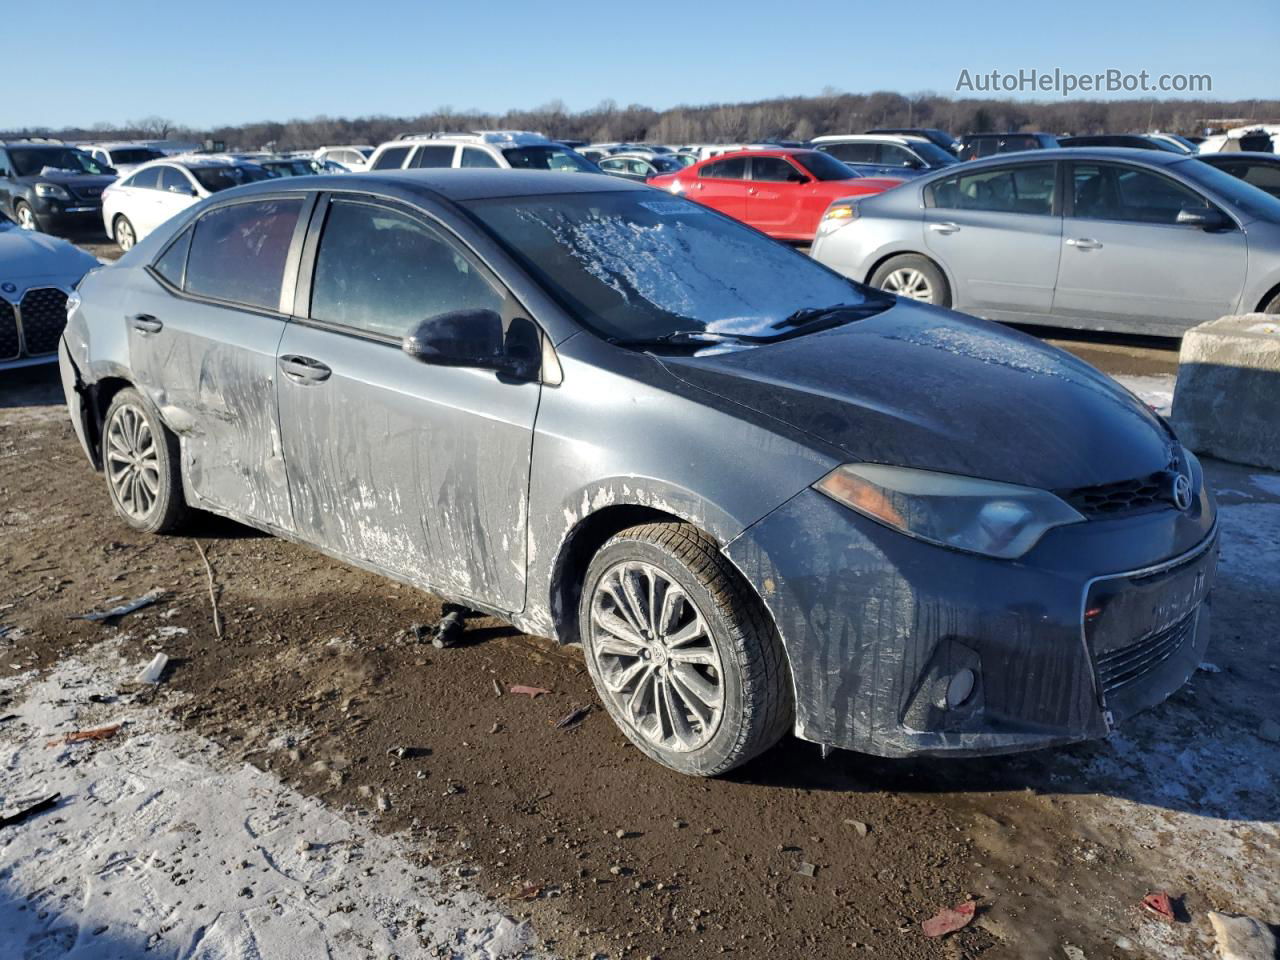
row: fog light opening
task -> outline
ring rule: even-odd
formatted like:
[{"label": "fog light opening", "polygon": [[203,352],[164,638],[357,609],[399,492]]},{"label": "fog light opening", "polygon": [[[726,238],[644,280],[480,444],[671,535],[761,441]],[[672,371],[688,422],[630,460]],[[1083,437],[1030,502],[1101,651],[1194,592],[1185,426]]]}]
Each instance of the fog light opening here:
[{"label": "fog light opening", "polygon": [[974,672],[967,668],[963,668],[952,676],[948,684],[946,692],[946,705],[948,709],[955,709],[963,705],[970,697],[974,691],[976,678]]}]

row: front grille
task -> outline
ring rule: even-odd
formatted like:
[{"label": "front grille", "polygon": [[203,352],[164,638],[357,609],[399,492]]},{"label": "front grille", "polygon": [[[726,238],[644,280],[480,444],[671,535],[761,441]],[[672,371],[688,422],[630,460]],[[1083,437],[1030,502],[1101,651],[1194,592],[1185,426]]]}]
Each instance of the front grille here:
[{"label": "front grille", "polygon": [[33,356],[55,352],[60,337],[66,324],[66,306],[67,296],[63,291],[53,288],[37,288],[28,291],[23,298],[20,306],[23,337],[26,353]]},{"label": "front grille", "polygon": [[1143,477],[1115,483],[1075,489],[1063,494],[1063,499],[1085,517],[1089,519],[1103,519],[1159,507],[1172,506],[1170,490],[1177,472],[1171,467]]},{"label": "front grille", "polygon": [[78,199],[95,201],[101,197],[104,188],[98,187],[76,187],[70,189],[71,194]]},{"label": "front grille", "polygon": [[1197,611],[1193,611],[1171,626],[1128,646],[1114,650],[1096,657],[1097,672],[1104,693],[1112,693],[1137,681],[1178,651],[1194,632]]},{"label": "front grille", "polygon": [[0,300],[0,360],[11,360],[18,357],[20,350],[16,313],[12,305],[6,301]]}]

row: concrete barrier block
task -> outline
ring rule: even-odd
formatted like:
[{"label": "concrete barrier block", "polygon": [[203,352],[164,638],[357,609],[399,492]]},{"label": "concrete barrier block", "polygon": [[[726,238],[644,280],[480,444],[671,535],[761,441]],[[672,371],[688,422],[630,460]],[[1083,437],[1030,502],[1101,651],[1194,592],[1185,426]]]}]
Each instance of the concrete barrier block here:
[{"label": "concrete barrier block", "polygon": [[1183,336],[1171,420],[1182,442],[1196,452],[1224,460],[1280,471],[1280,317],[1256,313],[1223,317],[1192,328]]}]

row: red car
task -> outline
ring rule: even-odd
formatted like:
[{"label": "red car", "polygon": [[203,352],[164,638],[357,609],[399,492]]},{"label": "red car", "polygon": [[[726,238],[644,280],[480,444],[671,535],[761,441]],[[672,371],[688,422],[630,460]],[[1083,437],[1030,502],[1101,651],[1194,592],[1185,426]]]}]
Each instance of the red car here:
[{"label": "red car", "polygon": [[779,240],[811,242],[823,213],[832,202],[841,198],[877,194],[901,183],[901,179],[861,177],[830,155],[809,149],[779,148],[730,152],[699,162],[681,171],[650,178],[648,184],[680,194],[744,222]]}]

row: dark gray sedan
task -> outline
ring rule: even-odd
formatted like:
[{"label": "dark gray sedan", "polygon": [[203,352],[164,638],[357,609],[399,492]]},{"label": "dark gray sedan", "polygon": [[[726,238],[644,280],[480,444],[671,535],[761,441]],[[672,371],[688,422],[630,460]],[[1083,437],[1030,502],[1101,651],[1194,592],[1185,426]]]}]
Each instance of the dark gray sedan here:
[{"label": "dark gray sedan", "polygon": [[704,206],[604,176],[461,170],[302,178],[237,187],[191,208],[80,284],[59,356],[72,422],[121,519],[139,531],[175,531],[194,509],[224,515],[568,643],[581,643],[604,706],[641,751],[678,771],[711,776],[748,760],[791,732],[818,744],[886,755],[993,753],[1097,737],[1179,687],[1202,657],[1216,550],[1215,510],[1196,460],[1141,402],[1088,365],[1020,333],[866,288]]}]

